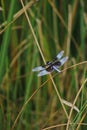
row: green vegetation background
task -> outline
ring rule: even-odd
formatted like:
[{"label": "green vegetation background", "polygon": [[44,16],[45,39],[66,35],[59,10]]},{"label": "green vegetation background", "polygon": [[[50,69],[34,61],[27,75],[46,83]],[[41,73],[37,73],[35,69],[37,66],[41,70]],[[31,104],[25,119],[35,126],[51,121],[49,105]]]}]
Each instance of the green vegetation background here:
[{"label": "green vegetation background", "polygon": [[[0,130],[39,130],[43,129],[64,130],[87,130],[87,60],[87,6],[86,8],[87,2],[82,0],[73,0],[69,1],[59,0],[33,0],[19,1],[15,0],[11,1],[7,0],[1,0],[0,3]],[[64,50],[64,55],[68,55],[69,59],[67,63],[60,69],[63,70],[60,74],[54,72],[49,76],[37,77],[37,73],[33,73],[32,70],[34,67],[45,64],[45,62],[53,59],[61,50]]]}]

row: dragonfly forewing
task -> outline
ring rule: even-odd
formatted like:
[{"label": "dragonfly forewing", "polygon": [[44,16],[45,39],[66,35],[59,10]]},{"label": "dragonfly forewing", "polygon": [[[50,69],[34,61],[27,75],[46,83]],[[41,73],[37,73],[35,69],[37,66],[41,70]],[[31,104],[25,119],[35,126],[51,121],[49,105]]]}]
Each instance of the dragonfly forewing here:
[{"label": "dragonfly forewing", "polygon": [[65,51],[62,51],[59,53],[58,54],[56,57],[59,59],[63,56],[64,52]]}]

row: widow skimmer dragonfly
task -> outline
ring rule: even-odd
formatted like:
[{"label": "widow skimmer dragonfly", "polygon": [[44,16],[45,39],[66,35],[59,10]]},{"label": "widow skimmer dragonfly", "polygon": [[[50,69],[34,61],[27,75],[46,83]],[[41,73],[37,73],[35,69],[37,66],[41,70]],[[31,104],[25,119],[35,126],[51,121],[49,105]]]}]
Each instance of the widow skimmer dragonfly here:
[{"label": "widow skimmer dragonfly", "polygon": [[38,76],[43,76],[49,74],[55,70],[60,73],[62,71],[59,70],[59,66],[60,67],[68,60],[68,56],[66,56],[62,58],[62,57],[64,53],[64,51],[61,51],[61,52],[57,54],[57,55],[52,61],[48,61],[45,65],[36,67],[31,70],[34,71],[39,71],[38,75],[36,76],[40,77]]}]

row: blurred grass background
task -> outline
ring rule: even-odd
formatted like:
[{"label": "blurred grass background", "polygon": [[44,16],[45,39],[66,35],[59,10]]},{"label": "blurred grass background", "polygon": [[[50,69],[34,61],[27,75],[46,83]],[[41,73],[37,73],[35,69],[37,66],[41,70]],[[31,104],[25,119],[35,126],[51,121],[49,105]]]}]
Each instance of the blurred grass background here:
[{"label": "blurred grass background", "polygon": [[[5,0],[7,1],[1,0],[0,3],[0,130],[38,130],[42,129],[65,130],[87,130],[87,6],[86,8],[87,2],[86,0],[73,0],[69,1],[59,0],[33,0],[19,1],[15,0],[13,1]],[[32,69],[37,66],[42,65],[47,61],[51,60],[62,50],[64,50],[64,55],[69,55],[69,61],[60,69],[64,69],[59,75],[55,72],[52,73],[53,77],[49,75],[37,78],[37,73],[33,73]]]}]

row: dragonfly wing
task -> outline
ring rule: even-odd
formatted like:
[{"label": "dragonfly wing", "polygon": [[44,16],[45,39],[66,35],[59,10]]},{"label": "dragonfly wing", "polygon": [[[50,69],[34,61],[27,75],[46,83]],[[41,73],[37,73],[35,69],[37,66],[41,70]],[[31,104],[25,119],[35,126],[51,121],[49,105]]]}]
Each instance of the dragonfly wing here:
[{"label": "dragonfly wing", "polygon": [[44,67],[40,66],[33,68],[32,71],[40,71],[46,69]]},{"label": "dragonfly wing", "polygon": [[62,52],[58,53],[56,57],[59,59],[63,56],[64,52],[65,51],[60,51]]},{"label": "dragonfly wing", "polygon": [[60,73],[61,71],[57,68],[55,67],[57,66],[53,66],[53,69]]},{"label": "dragonfly wing", "polygon": [[49,72],[48,71],[44,69],[44,71],[43,69],[40,73],[39,71],[38,77],[49,74],[51,73]]},{"label": "dragonfly wing", "polygon": [[65,57],[60,60],[61,64],[61,66],[68,60],[68,56]]}]

